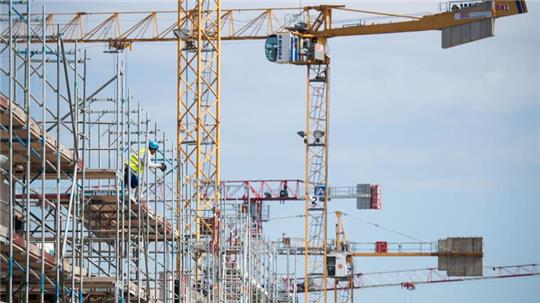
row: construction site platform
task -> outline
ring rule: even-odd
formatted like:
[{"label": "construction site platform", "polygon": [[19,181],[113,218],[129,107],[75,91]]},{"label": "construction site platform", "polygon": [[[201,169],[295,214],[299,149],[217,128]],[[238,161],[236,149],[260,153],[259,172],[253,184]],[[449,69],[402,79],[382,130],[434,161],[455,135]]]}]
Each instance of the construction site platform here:
[{"label": "construction site platform", "polygon": [[[84,201],[86,209],[85,214],[85,226],[95,237],[98,242],[101,239],[108,239],[103,242],[112,242],[115,238],[117,233],[122,232],[122,230],[117,230],[117,212],[122,212],[122,203],[125,203],[124,214],[124,233],[129,230],[129,222],[131,222],[131,236],[136,238],[139,234],[139,218],[141,221],[141,236],[144,232],[150,241],[169,241],[174,239],[178,240],[180,236],[178,229],[173,233],[173,226],[171,222],[159,214],[144,200],[139,204],[135,198],[131,197],[131,203],[128,203],[129,199],[128,195],[122,196],[111,190],[92,190],[85,193]],[[30,199],[34,205],[40,205],[43,198],[48,202],[49,206],[56,207],[55,201],[60,197],[60,202],[63,207],[68,207],[71,195],[63,193],[59,195],[55,193],[50,193],[43,196],[38,194],[30,194]],[[18,194],[15,199],[25,199],[26,195]],[[131,214],[130,221],[128,221],[128,206],[131,210]],[[140,219],[139,216],[139,205],[140,207]]]},{"label": "construction site platform", "polygon": [[[79,160],[76,160],[76,156],[72,150],[61,145],[50,135],[46,131],[43,141],[43,128],[33,119],[28,120],[28,116],[24,109],[12,102],[13,124],[13,157],[14,167],[25,168],[28,159],[27,154],[27,122],[29,125],[29,130],[31,146],[30,161],[31,170],[36,171],[41,171],[42,161],[42,146],[45,145],[46,173],[51,173],[56,172],[57,152],[60,156],[60,167],[62,172],[73,172],[76,162],[80,169],[83,163]],[[0,148],[3,150],[9,150],[9,120],[10,100],[0,93]]]},{"label": "construction site platform", "polygon": [[[30,261],[30,268],[39,271],[41,266],[41,261],[42,250],[39,246],[32,243],[27,247],[25,239],[18,232],[13,234],[14,260],[19,264],[26,265],[26,252],[28,249]],[[56,268],[56,263],[54,255],[43,251],[45,268],[51,270]],[[73,273],[78,276],[81,271],[77,266],[74,267],[66,260],[63,265],[64,273]],[[0,250],[3,254],[8,252],[8,243],[0,240]],[[2,270],[7,268],[7,264],[2,263]],[[82,270],[83,275],[86,273]],[[37,241],[36,239],[31,241]]]}]

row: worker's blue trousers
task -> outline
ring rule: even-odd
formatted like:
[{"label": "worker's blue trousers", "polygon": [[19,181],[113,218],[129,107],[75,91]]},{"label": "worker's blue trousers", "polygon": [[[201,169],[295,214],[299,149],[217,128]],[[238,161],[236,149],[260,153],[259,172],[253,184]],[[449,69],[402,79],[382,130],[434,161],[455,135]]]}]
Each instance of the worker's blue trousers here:
[{"label": "worker's blue trousers", "polygon": [[124,170],[124,185],[127,187],[129,182],[130,186],[133,189],[138,187],[139,183],[139,181],[136,173],[132,172],[131,173],[131,179],[128,183],[129,173],[129,168],[126,166]]}]

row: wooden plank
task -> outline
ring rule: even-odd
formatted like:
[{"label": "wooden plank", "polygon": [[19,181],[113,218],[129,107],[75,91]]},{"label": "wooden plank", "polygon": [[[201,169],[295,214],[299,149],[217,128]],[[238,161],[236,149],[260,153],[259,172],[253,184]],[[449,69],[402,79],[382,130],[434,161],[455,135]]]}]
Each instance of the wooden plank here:
[{"label": "wooden plank", "polygon": [[[114,180],[116,177],[116,171],[111,169],[99,169],[85,168],[85,180]],[[46,179],[56,179],[56,172],[46,172]],[[71,177],[65,174],[61,174],[60,177],[62,179],[67,179]],[[82,179],[82,171],[78,169],[78,179]],[[72,172],[72,169],[69,170]]]},{"label": "wooden plank", "polygon": [[[61,155],[61,166],[64,171],[72,171],[74,162],[76,158],[74,152],[68,148],[62,145],[57,149],[57,143],[55,139],[46,132],[44,142],[42,142],[42,128],[37,122],[30,118],[29,122],[30,128],[30,143],[35,152],[32,152],[30,159],[32,165],[40,167],[41,159],[42,144],[45,144],[46,150],[46,159],[52,163],[56,163],[57,150]],[[19,106],[13,103],[13,117],[14,135],[20,138],[14,138],[13,150],[16,156],[14,159],[15,165],[26,163],[26,148],[25,144],[28,140],[26,137],[26,124],[28,117],[24,110]],[[8,143],[9,136],[7,129],[9,126],[9,113],[10,101],[4,96],[0,94],[0,122],[5,128],[0,128],[0,142],[2,147],[6,150],[9,148]],[[78,161],[79,168],[83,167],[82,161]]]}]

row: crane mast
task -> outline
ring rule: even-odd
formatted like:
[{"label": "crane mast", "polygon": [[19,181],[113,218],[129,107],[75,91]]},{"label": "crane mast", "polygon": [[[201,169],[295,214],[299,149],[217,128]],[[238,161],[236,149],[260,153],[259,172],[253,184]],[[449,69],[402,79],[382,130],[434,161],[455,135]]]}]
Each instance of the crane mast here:
[{"label": "crane mast", "polygon": [[[306,130],[304,135],[305,149],[305,180],[307,180],[305,188],[305,247],[323,247],[323,255],[309,256],[307,248],[305,255],[305,287],[308,287],[309,279],[322,274],[324,284],[326,282],[327,272],[326,268],[327,238],[327,211],[328,197],[327,193],[328,183],[328,128],[329,64],[325,63],[307,64],[307,92],[306,115]],[[323,292],[319,294],[311,295],[305,292],[305,302],[327,302],[326,283]]]},{"label": "crane mast", "polygon": [[[203,294],[216,301],[218,297],[219,289],[220,223],[219,211],[220,191],[220,76],[221,20],[221,6],[219,0],[200,0],[193,2],[178,0],[178,35],[184,35],[185,39],[178,39],[178,114],[177,139],[179,154],[183,168],[178,171],[183,175],[178,176],[181,200],[184,205],[177,207],[178,216],[182,211],[184,226],[180,227],[183,232],[183,249],[189,257],[181,259],[181,255],[177,253],[177,264],[181,270],[182,277],[186,282],[186,288],[196,294],[188,294],[189,297],[199,297]],[[194,7],[189,7],[187,3],[194,3]]]}]

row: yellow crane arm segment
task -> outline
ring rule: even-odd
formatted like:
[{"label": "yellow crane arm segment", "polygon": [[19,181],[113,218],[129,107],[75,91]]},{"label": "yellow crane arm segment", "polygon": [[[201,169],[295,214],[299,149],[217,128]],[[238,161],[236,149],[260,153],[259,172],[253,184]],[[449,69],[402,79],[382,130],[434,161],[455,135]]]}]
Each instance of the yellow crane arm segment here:
[{"label": "yellow crane arm segment", "polygon": [[[511,1],[503,0],[495,0],[493,1],[479,2],[470,6],[460,7],[456,4],[450,11],[421,17],[405,16],[386,14],[377,14],[382,15],[407,18],[412,20],[397,22],[366,24],[360,24],[351,26],[336,28],[330,28],[319,31],[315,34],[327,37],[337,37],[378,34],[408,32],[434,30],[440,30],[451,27],[475,22],[482,19],[503,17],[525,13],[528,11],[524,0]],[[332,10],[349,10],[339,7]]]},{"label": "yellow crane arm segment", "polygon": [[[408,15],[374,12],[340,6],[319,5],[300,8],[285,7],[244,9],[222,9],[222,25],[221,40],[252,40],[265,39],[272,33],[285,30],[286,26],[291,26],[286,17],[296,15],[298,10],[310,24],[309,31],[317,36],[332,37],[437,30],[474,22],[487,15],[478,12],[487,11],[476,6],[466,7],[441,13],[417,17]],[[174,31],[178,26],[176,19],[177,11],[165,11],[92,12],[50,13],[46,14],[46,24],[49,40],[53,40],[58,28],[62,34],[65,42],[94,43],[108,43],[113,47],[129,46],[136,42],[158,42],[177,41]],[[495,18],[520,14],[528,11],[524,0],[493,0],[490,11]],[[339,21],[332,20],[332,16],[341,13],[358,21],[363,16],[370,15],[399,18],[406,21],[367,24],[365,21],[349,26],[338,27]],[[14,32],[19,35],[24,36],[24,24],[15,21]],[[187,38],[194,37],[193,33],[183,33]],[[34,31],[38,32],[40,25],[36,25]],[[480,4],[487,2],[473,1]]]}]

